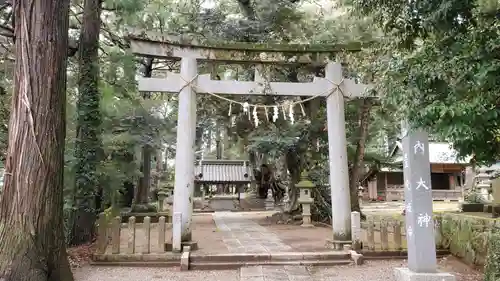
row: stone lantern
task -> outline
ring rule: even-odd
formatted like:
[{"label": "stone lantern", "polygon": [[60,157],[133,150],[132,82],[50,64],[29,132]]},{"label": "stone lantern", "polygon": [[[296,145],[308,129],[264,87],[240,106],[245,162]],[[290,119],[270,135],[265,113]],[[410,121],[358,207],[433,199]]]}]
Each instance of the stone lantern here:
[{"label": "stone lantern", "polygon": [[308,174],[306,171],[302,172],[300,182],[295,186],[300,189],[300,194],[298,199],[298,203],[302,205],[302,214],[303,220],[302,227],[315,227],[311,223],[311,205],[314,201],[311,194],[312,190],[315,186],[308,178]]},{"label": "stone lantern", "polygon": [[169,182],[164,186],[165,195],[164,200],[164,205],[171,209],[171,208],[173,204],[173,197],[174,190],[173,183]]},{"label": "stone lantern", "polygon": [[162,212],[165,211],[165,206],[164,202],[168,195],[169,194],[167,190],[163,189],[159,190],[161,191],[158,191],[158,212]]}]

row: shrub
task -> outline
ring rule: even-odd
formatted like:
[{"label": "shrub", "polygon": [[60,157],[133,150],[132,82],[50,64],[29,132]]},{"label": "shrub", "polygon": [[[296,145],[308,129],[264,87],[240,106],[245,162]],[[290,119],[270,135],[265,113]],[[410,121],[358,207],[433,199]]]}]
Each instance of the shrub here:
[{"label": "shrub", "polygon": [[485,203],[484,196],[475,190],[470,190],[465,196],[464,200],[468,203]]}]

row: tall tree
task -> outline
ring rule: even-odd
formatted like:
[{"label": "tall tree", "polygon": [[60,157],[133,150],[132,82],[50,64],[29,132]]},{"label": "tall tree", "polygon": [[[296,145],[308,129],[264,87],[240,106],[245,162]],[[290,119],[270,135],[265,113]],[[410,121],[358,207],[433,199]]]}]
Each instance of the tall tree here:
[{"label": "tall tree", "polygon": [[[149,206],[148,205],[149,198],[148,197],[151,185],[151,168],[152,154],[154,151],[151,145],[150,136],[146,136],[146,142],[143,146],[141,152],[142,163],[141,164],[141,170],[142,174],[140,178],[135,192],[133,209],[139,211],[146,211]],[[143,61],[143,73],[144,77],[152,77],[153,65],[153,58],[148,58]],[[143,93],[143,99],[149,99],[149,94]]]},{"label": "tall tree", "polygon": [[500,158],[500,144],[498,118],[500,114],[500,105],[498,101],[500,82],[498,78],[500,74],[499,60],[500,48],[498,32],[500,23],[500,7],[497,0],[480,0],[404,1],[354,0],[354,6],[363,18],[369,17],[373,18],[373,23],[384,31],[384,39],[379,43],[359,53],[360,57],[369,58],[369,53],[374,52],[378,55],[372,59],[365,59],[365,64],[371,67],[377,91],[384,94],[382,102],[391,105],[396,109],[393,115],[407,116],[410,122],[416,126],[428,129],[437,138],[451,142],[461,156],[474,155],[475,163],[494,162]]},{"label": "tall tree", "polygon": [[76,160],[75,175],[75,212],[72,229],[70,243],[76,245],[91,241],[93,236],[96,213],[100,204],[100,177],[98,173],[98,167],[102,153],[101,132],[101,125],[102,121],[100,107],[100,98],[98,86],[99,82],[99,73],[98,56],[99,44],[101,0],[85,0],[80,38],[79,55],[78,54],[79,64],[78,84],[79,94],[77,106],[77,133],[75,145],[75,156]]},{"label": "tall tree", "polygon": [[362,172],[364,158],[368,133],[370,114],[372,103],[370,99],[364,98],[361,102],[361,106],[359,112],[359,121],[358,138],[356,144],[355,156],[354,156],[350,178],[350,187],[351,209],[353,211],[361,212],[361,209],[358,197],[358,190],[359,182]]},{"label": "tall tree", "polygon": [[69,281],[73,280],[66,254],[63,227],[63,187],[65,124],[65,116],[67,67],[69,0],[16,0],[14,4],[15,26],[15,64],[14,87],[10,119],[5,184],[0,203],[0,274],[7,281]]}]

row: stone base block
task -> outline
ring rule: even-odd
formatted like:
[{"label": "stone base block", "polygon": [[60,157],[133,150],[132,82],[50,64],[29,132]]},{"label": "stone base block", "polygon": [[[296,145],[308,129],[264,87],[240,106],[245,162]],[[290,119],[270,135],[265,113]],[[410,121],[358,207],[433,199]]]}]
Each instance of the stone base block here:
[{"label": "stone base block", "polygon": [[189,259],[190,253],[188,252],[183,252],[181,256],[180,267],[180,271],[188,271],[189,269]]},{"label": "stone base block", "polygon": [[[183,249],[187,246],[189,246],[190,247],[189,251],[195,251],[198,249],[198,245],[197,242],[193,241],[183,241],[185,242],[181,242],[181,252],[182,252],[186,251]],[[173,248],[172,245],[172,243],[165,243],[165,251],[167,252],[171,252]]]},{"label": "stone base block", "polygon": [[456,281],[455,276],[449,273],[442,272],[432,273],[417,273],[412,271],[408,268],[395,268],[394,271],[395,280],[398,281]]},{"label": "stone base block", "polygon": [[343,241],[337,240],[330,239],[326,240],[326,246],[328,249],[339,250],[344,250],[344,245],[351,245],[352,243],[352,241]]}]

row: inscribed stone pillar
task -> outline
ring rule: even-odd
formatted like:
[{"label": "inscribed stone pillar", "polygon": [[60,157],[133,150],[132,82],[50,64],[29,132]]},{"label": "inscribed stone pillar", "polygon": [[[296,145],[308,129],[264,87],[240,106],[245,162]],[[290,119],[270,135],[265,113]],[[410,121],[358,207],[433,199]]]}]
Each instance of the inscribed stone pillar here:
[{"label": "inscribed stone pillar", "polygon": [[327,108],[327,124],[329,151],[330,186],[331,190],[332,214],[333,242],[347,242],[351,240],[351,214],[349,184],[347,154],[346,131],[345,127],[344,104],[344,98],[342,92],[335,86],[341,84],[343,79],[342,68],[340,63],[329,62],[326,66],[325,71],[325,78],[337,85],[331,85],[332,90],[336,89],[326,98]]},{"label": "inscribed stone pillar", "polygon": [[433,215],[432,194],[428,145],[428,134],[421,130],[409,131],[408,124],[402,123],[405,128],[403,131],[403,163],[405,187],[406,223],[408,246],[408,263],[410,270],[417,272],[436,272],[436,252],[435,248]]},{"label": "inscribed stone pillar", "polygon": [[403,159],[406,220],[406,235],[408,251],[408,268],[395,268],[396,280],[427,280],[431,281],[436,280],[443,281],[454,280],[454,276],[450,274],[437,272],[436,248],[434,230],[431,178],[428,143],[428,134],[422,130],[411,130],[406,122],[402,122],[402,127]]},{"label": "inscribed stone pillar", "polygon": [[[182,214],[181,221],[181,241],[191,241],[191,224],[193,208],[194,176],[194,172],[195,154],[194,154],[196,126],[196,95],[191,85],[184,86],[179,94],[178,110],[177,135],[175,166],[175,179],[173,213],[178,213]],[[188,82],[181,81],[186,84],[194,79],[197,74],[197,63],[196,59],[190,58],[181,58],[181,77]],[[174,220],[174,224],[180,221]],[[193,80],[192,84],[196,83]]]}]

